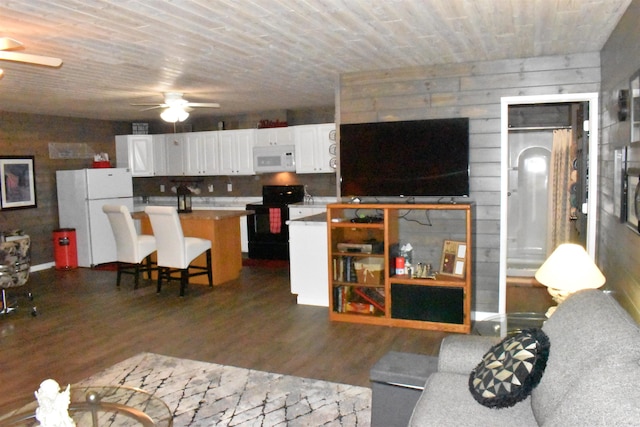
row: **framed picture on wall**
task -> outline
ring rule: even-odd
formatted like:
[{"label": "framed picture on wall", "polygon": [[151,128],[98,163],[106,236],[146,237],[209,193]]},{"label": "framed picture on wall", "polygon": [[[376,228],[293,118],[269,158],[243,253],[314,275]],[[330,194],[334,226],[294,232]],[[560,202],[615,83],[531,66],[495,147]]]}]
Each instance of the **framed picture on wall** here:
[{"label": "framed picture on wall", "polygon": [[0,156],[0,172],[2,179],[0,186],[0,204],[2,209],[32,208],[37,206],[36,199],[34,164],[34,156]]},{"label": "framed picture on wall", "polygon": [[627,215],[626,186],[626,147],[614,150],[614,195],[613,199],[614,203],[614,211],[619,217],[622,223],[626,222]]},{"label": "framed picture on wall", "polygon": [[629,96],[631,119],[631,143],[640,141],[640,71],[638,71],[630,78],[630,92]]},{"label": "framed picture on wall", "polygon": [[640,215],[640,169],[634,168],[629,168],[626,175],[627,200],[626,198],[627,216],[626,221],[628,226],[638,233],[640,233],[640,225],[639,221]]}]

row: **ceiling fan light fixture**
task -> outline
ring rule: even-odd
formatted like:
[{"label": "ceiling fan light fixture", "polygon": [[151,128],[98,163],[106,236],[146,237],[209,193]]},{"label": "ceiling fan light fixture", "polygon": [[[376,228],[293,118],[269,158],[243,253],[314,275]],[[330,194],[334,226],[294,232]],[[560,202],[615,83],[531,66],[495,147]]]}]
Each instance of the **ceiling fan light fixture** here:
[{"label": "ceiling fan light fixture", "polygon": [[189,113],[184,110],[183,108],[179,107],[171,106],[173,107],[166,108],[160,115],[163,120],[170,123],[181,122],[185,121],[189,117]]}]

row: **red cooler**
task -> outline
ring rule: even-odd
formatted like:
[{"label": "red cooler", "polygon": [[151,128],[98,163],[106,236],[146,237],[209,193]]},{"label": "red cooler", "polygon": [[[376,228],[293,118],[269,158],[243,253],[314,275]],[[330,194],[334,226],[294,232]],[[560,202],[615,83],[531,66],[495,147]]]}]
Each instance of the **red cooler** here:
[{"label": "red cooler", "polygon": [[55,262],[55,269],[73,269],[78,267],[77,254],[76,229],[71,228],[62,228],[53,231],[54,254]]}]

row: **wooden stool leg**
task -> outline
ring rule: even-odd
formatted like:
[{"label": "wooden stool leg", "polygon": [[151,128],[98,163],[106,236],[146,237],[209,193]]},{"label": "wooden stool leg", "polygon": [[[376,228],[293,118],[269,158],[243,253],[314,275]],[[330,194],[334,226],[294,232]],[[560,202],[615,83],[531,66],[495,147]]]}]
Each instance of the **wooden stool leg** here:
[{"label": "wooden stool leg", "polygon": [[206,252],[207,272],[208,280],[210,288],[211,287],[213,287],[212,274],[212,264],[211,251],[210,249]]},{"label": "wooden stool leg", "polygon": [[184,296],[187,285],[188,284],[189,272],[188,268],[181,270],[180,287],[180,296],[182,297]]},{"label": "wooden stool leg", "polygon": [[161,291],[162,277],[165,273],[165,269],[160,267],[158,268],[157,285],[157,293],[160,293]]}]

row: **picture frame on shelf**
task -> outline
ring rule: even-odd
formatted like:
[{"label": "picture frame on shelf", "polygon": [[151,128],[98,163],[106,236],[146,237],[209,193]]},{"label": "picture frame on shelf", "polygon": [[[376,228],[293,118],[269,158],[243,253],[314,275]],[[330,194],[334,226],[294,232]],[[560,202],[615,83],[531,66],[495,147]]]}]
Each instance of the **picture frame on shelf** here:
[{"label": "picture frame on shelf", "polygon": [[463,278],[465,277],[467,253],[467,247],[466,242],[449,240],[445,240],[443,244],[443,249],[440,270],[440,274]]},{"label": "picture frame on shelf", "polygon": [[36,194],[34,156],[0,156],[0,174],[2,178],[0,185],[0,205],[3,210],[10,209],[33,208],[37,207]]}]

